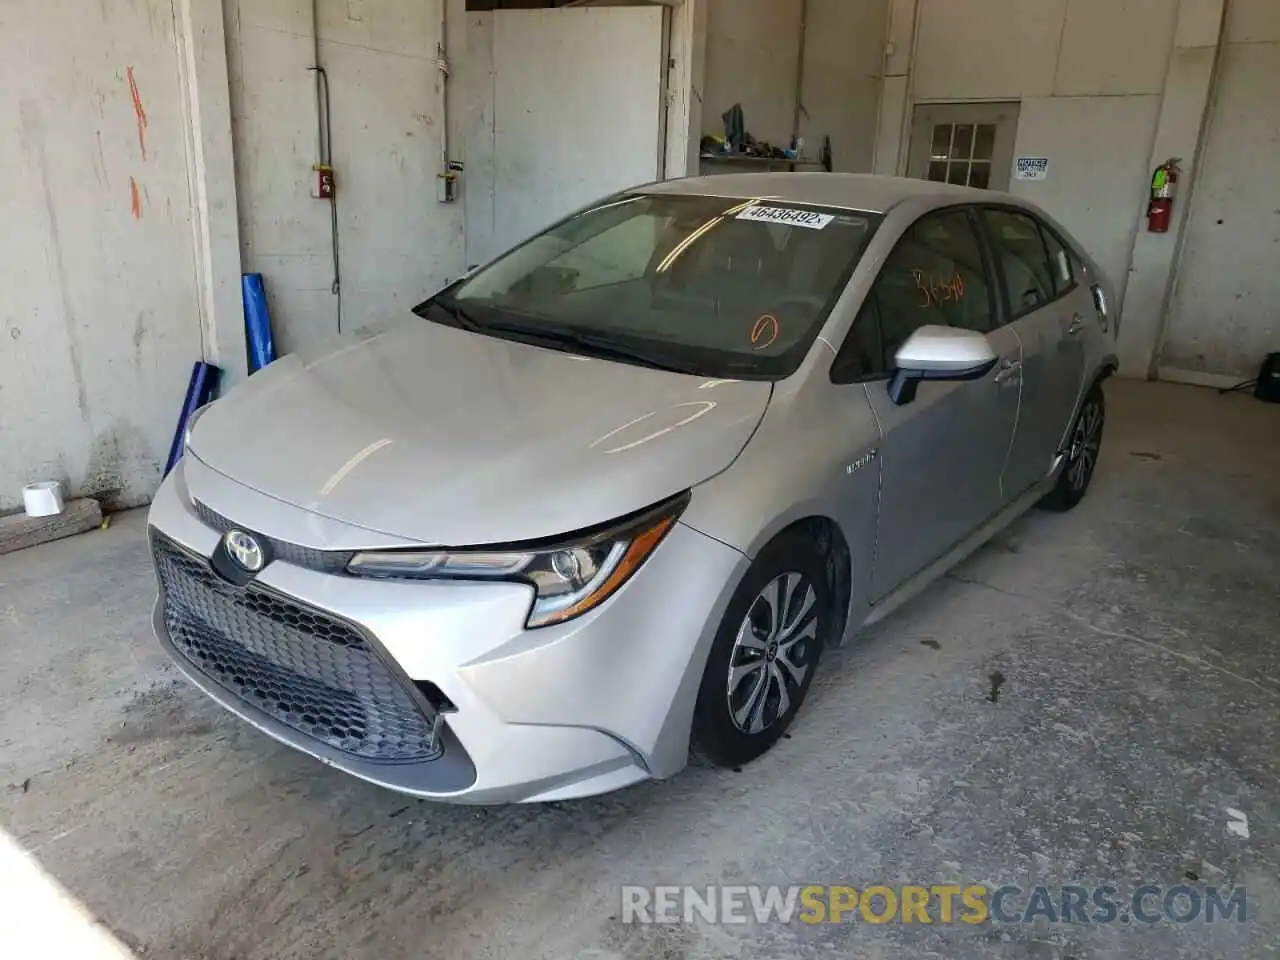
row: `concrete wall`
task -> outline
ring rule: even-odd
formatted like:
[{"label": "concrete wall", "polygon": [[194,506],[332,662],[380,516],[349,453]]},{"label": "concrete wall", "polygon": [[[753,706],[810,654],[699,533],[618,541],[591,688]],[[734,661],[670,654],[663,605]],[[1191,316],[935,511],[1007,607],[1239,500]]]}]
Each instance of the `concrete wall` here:
[{"label": "concrete wall", "polygon": [[1043,0],[1034,4],[1015,0],[919,0],[919,34],[916,42],[912,97],[915,103],[978,100],[1018,100],[1021,105],[1015,154],[1049,157],[1049,177],[1043,182],[1013,181],[1012,191],[1043,205],[1085,244],[1114,282],[1123,301],[1135,235],[1144,210],[1148,160],[1176,22],[1177,4],[1168,0],[1132,0],[1120,5],[1108,0]]},{"label": "concrete wall", "polygon": [[[663,177],[662,165],[671,159],[675,176],[683,175],[689,142],[689,102],[696,65],[693,48],[682,41],[683,69],[665,72],[681,74],[685,98],[674,96],[669,107],[662,100],[668,38],[666,10],[652,4],[597,4],[565,9],[518,9],[468,13],[466,61],[462,69],[468,169],[465,200],[467,264],[483,263],[569,213],[615,191]],[[664,113],[671,118],[672,140],[663,142]],[[673,17],[695,12],[676,8]]]},{"label": "concrete wall", "polygon": [[[331,85],[333,160],[338,188],[342,325],[345,330],[404,311],[463,270],[463,203],[439,204],[436,193],[444,120],[436,60],[442,0],[319,0],[320,59]],[[339,297],[334,297],[329,204],[311,198],[312,165],[317,159],[311,8],[305,0],[225,0],[244,271],[265,274],[278,350],[285,352],[337,334]],[[466,45],[463,2],[450,0],[450,59],[458,60]],[[450,123],[456,158],[461,159],[461,95],[456,96]]]},{"label": "concrete wall", "polygon": [[759,139],[786,147],[791,137],[795,111],[800,35],[800,0],[708,0],[708,10],[703,117],[703,133],[723,133],[722,115],[736,103],[742,104],[746,129]]},{"label": "concrete wall", "polygon": [[1272,0],[1233,0],[1228,9],[1226,36],[1199,179],[1194,185],[1189,220],[1159,362],[1160,376],[1187,379],[1188,373],[1220,378],[1224,385],[1254,376],[1264,354],[1280,350],[1280,195],[1275,182],[1280,169],[1280,4]]},{"label": "concrete wall", "polygon": [[202,357],[201,297],[195,271],[196,245],[192,219],[186,89],[174,3],[164,0],[88,4],[78,0],[5,0],[0,16],[0,350],[0,512],[19,505],[21,484],[39,477],[61,477],[76,494],[98,494],[121,506],[144,502],[157,484],[192,363]]},{"label": "concrete wall", "polygon": [[[1280,220],[1267,197],[1280,138],[1280,4],[1272,0],[1232,0],[1223,34],[1223,0],[1048,0],[892,0],[874,168],[881,173],[904,173],[912,108],[921,103],[1017,100],[1021,109],[1014,153],[1049,157],[1049,178],[1040,182],[1013,181],[1012,190],[1048,208],[1089,248],[1115,283],[1121,307],[1121,373],[1226,383],[1254,372],[1263,353],[1280,348],[1280,324],[1274,309],[1280,293],[1275,265],[1280,248]],[[1170,232],[1152,235],[1144,227],[1150,172],[1169,157],[1180,157],[1183,175]]]},{"label": "concrete wall", "polygon": [[807,0],[802,96],[801,135],[806,139],[806,151],[818,157],[824,135],[831,137],[834,171],[867,172],[872,169],[888,10],[887,0]]},{"label": "concrete wall", "polygon": [[1223,0],[1180,0],[1172,52],[1166,74],[1159,115],[1147,164],[1148,172],[1172,157],[1182,157],[1181,199],[1175,203],[1168,233],[1150,233],[1140,221],[1134,241],[1119,341],[1121,371],[1127,375],[1142,377],[1154,374],[1189,203],[1188,188],[1196,182],[1212,83],[1216,70],[1222,26]]},{"label": "concrete wall", "polygon": [[[809,0],[804,15],[804,65],[800,130],[806,141],[806,152],[817,157],[824,134],[831,136],[835,170],[861,172],[871,170],[889,0]],[[722,114],[736,103],[742,104],[747,130],[756,137],[785,148],[790,142],[795,120],[801,46],[802,0],[708,0],[705,78],[702,121],[702,133],[723,134]]]}]

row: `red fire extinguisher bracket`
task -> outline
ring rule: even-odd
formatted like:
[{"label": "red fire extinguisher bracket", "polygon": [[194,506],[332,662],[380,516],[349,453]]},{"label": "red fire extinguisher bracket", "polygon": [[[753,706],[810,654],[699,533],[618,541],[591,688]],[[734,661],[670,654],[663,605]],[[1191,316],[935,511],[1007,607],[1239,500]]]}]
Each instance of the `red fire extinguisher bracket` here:
[{"label": "red fire extinguisher bracket", "polygon": [[1149,206],[1147,211],[1148,231],[1154,233],[1163,233],[1168,232],[1172,219],[1173,201],[1181,171],[1179,167],[1180,158],[1171,158],[1154,170],[1151,182]]}]

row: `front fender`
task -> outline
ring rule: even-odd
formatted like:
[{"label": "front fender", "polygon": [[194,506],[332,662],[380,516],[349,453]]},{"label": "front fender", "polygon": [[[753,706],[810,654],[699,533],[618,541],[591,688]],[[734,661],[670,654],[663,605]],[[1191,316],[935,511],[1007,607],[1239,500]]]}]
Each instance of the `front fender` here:
[{"label": "front fender", "polygon": [[752,559],[777,535],[798,522],[815,517],[827,518],[837,526],[849,546],[851,570],[849,624],[861,622],[867,605],[870,572],[873,567],[880,479],[879,430],[862,385],[840,386],[824,383],[774,400],[750,443],[730,469],[698,486],[681,522],[742,552]]}]

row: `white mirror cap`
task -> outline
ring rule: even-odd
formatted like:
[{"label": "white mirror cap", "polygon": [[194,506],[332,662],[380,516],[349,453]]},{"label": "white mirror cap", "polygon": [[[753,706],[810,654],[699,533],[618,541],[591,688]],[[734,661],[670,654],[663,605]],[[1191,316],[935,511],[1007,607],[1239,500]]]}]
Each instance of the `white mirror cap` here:
[{"label": "white mirror cap", "polygon": [[899,369],[938,372],[964,371],[978,367],[995,359],[995,354],[987,338],[977,331],[939,325],[926,325],[917,329],[899,349],[895,355],[895,363]]}]

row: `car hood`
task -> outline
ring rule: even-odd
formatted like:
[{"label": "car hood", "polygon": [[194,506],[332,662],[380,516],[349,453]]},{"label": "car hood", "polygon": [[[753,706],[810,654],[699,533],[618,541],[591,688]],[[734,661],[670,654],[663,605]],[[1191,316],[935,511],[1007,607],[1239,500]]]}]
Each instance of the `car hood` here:
[{"label": "car hood", "polygon": [[190,453],[215,471],[271,497],[353,525],[429,544],[451,546],[513,542],[555,536],[609,521],[685,490],[727,468],[747,443],[768,404],[772,386],[765,382],[715,380],[571,354],[474,333],[415,318],[386,328],[352,335],[323,356],[289,355],[255,374],[202,414],[191,432]]}]

